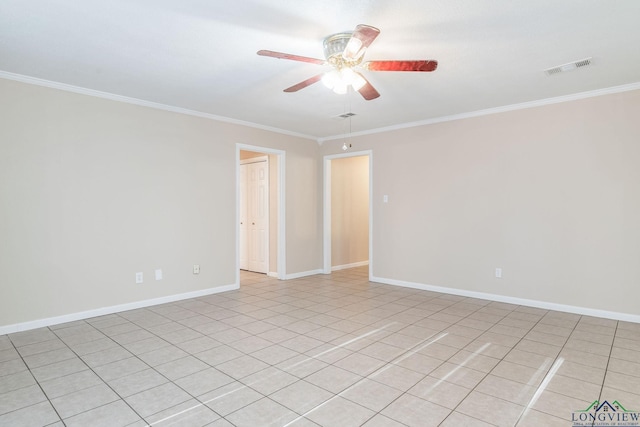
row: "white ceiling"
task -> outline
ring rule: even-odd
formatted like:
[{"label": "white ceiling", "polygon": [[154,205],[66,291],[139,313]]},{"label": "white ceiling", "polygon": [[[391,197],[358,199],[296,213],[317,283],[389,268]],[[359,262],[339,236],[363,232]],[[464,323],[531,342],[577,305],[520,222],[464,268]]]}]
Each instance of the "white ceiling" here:
[{"label": "white ceiling", "polygon": [[[634,0],[157,0],[1,0],[0,11],[0,76],[11,77],[11,73],[181,108],[322,139],[349,132],[348,122],[334,117],[350,110],[357,114],[350,122],[354,133],[629,84],[640,82],[640,1]],[[358,94],[336,95],[319,83],[295,93],[283,93],[283,89],[323,71],[323,66],[257,56],[261,48],[323,59],[322,41],[325,36],[354,28],[360,22],[380,28],[381,33],[368,50],[365,59],[438,59],[439,67],[434,73],[363,72],[382,95],[377,99],[365,102]],[[592,56],[591,66],[549,77],[543,69]]]}]

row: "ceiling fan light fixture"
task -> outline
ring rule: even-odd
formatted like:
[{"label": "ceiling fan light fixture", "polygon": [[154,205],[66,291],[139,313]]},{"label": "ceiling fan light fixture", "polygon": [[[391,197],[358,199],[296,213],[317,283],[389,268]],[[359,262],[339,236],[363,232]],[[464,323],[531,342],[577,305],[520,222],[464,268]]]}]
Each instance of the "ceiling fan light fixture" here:
[{"label": "ceiling fan light fixture", "polygon": [[355,37],[351,37],[344,50],[342,53],[343,58],[347,59],[351,59],[353,60],[359,58],[364,55],[365,48],[363,48],[363,44],[361,40]]},{"label": "ceiling fan light fixture", "polygon": [[351,85],[356,90],[358,90],[366,84],[365,80],[362,76],[355,72],[350,68],[344,68],[339,71],[335,70],[326,73],[321,79],[324,85],[338,94],[345,94]]},{"label": "ceiling fan light fixture", "polygon": [[350,85],[355,90],[359,90],[368,82],[358,73],[357,73],[350,68],[344,68],[340,71],[334,70],[329,72],[322,76],[322,82],[324,85],[338,94],[345,94]]},{"label": "ceiling fan light fixture", "polygon": [[348,87],[348,86],[350,86],[343,81],[339,81],[333,88],[334,93],[339,94],[345,94],[347,93]]},{"label": "ceiling fan light fixture", "polygon": [[326,60],[330,62],[332,58],[341,57],[350,40],[353,33],[351,32],[344,32],[340,33],[334,34],[325,38],[323,42],[323,47],[324,53]]},{"label": "ceiling fan light fixture", "polygon": [[333,90],[336,85],[339,84],[341,77],[337,70],[332,70],[332,71],[325,73],[321,80],[324,85],[328,88]]},{"label": "ceiling fan light fixture", "polygon": [[340,77],[343,82],[348,85],[352,84],[357,74],[350,68],[344,68],[340,70]]},{"label": "ceiling fan light fixture", "polygon": [[358,91],[366,84],[366,80],[358,73],[354,72],[354,76],[352,80],[351,85],[354,89],[354,90]]}]

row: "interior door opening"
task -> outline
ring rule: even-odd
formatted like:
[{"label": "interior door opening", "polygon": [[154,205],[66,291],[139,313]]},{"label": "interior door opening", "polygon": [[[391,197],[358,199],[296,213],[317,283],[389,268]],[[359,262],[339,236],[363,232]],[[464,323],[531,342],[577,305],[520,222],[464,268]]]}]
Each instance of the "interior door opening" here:
[{"label": "interior door opening", "polygon": [[371,151],[325,156],[324,167],[324,273],[329,274],[333,271],[368,265],[370,278],[372,270],[371,261],[372,257],[371,224],[372,213],[371,208],[371,190],[372,186],[371,171],[372,166]]},{"label": "interior door opening", "polygon": [[284,196],[284,175],[285,153],[281,151],[241,144],[237,144],[237,216],[236,230],[237,254],[237,282],[240,286],[240,270],[257,272],[281,279],[285,279]]},{"label": "interior door opening", "polygon": [[[254,272],[267,274],[269,269],[269,157],[261,155],[240,160],[240,238],[239,242],[240,250],[240,269]],[[243,152],[247,157],[253,153]]]}]

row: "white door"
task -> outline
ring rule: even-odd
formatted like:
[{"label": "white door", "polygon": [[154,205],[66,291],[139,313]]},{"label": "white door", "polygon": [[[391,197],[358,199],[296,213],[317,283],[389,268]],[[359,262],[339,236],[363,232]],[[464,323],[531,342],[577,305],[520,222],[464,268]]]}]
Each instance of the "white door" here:
[{"label": "white door", "polygon": [[247,270],[248,268],[248,255],[247,232],[248,208],[247,210],[248,198],[247,194],[248,190],[248,174],[249,164],[240,164],[240,193],[239,210],[240,222],[239,235],[240,243],[239,247],[240,251],[239,261],[240,269]]},{"label": "white door", "polygon": [[268,161],[264,160],[258,161],[251,159],[243,162],[240,166],[240,199],[239,203],[240,223],[239,237],[240,269],[263,273],[268,273],[268,260],[269,240],[268,236],[269,216],[269,174]]},{"label": "white door", "polygon": [[249,164],[248,203],[249,236],[248,269],[256,272],[267,273],[268,269],[267,261],[268,247],[268,190],[269,186],[268,175],[268,166],[267,161]]}]

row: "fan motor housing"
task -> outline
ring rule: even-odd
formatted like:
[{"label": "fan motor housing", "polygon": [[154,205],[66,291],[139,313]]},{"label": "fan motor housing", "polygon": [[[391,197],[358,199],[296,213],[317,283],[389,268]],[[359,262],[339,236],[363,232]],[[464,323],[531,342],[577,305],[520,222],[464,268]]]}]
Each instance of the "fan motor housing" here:
[{"label": "fan motor housing", "polygon": [[346,67],[352,67],[358,65],[362,60],[362,56],[352,61],[346,60],[342,55],[354,32],[341,32],[329,36],[324,39],[323,44],[325,59],[332,65],[339,69]]}]

